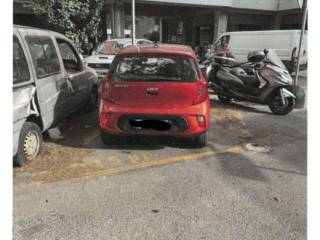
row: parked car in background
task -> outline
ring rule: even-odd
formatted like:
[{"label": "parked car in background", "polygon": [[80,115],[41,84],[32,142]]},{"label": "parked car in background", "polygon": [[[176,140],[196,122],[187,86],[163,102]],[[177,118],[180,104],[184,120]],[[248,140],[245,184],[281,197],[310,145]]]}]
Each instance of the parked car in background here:
[{"label": "parked car in background", "polygon": [[85,107],[89,110],[97,107],[97,86],[98,82],[96,73],[91,69],[83,65],[82,58],[69,40],[61,34],[55,32],[33,28],[20,26],[14,26],[13,31],[13,154],[15,163],[20,166],[30,161],[36,157],[41,150],[42,140],[42,133],[62,120],[70,114],[81,107]]},{"label": "parked car in background", "polygon": [[[88,66],[92,68],[97,72],[99,79],[100,79],[106,76],[110,67],[111,64],[115,56],[120,50],[129,46],[132,45],[132,39],[130,38],[124,38],[122,39],[121,38],[117,39],[107,40],[99,44],[96,49],[92,52],[92,55],[85,58],[85,62]],[[141,46],[139,45],[151,44],[154,42],[144,39],[136,39],[136,45]]]},{"label": "parked car in background", "polygon": [[[214,52],[222,48],[226,45],[235,57],[237,62],[246,62],[248,53],[254,51],[264,49],[274,49],[278,55],[289,71],[290,72],[294,72],[297,62],[298,49],[301,30],[270,30],[268,31],[252,31],[230,32],[223,33],[214,44],[213,51]],[[307,46],[307,31],[305,31],[301,54],[301,70],[306,69],[307,65],[307,59],[308,55]]]},{"label": "parked car in background", "polygon": [[106,144],[111,143],[119,138],[119,136],[138,135],[172,136],[192,139],[195,147],[205,147],[208,138],[207,134],[210,124],[210,100],[208,94],[207,83],[201,72],[195,55],[191,47],[180,45],[167,44],[165,45],[161,44],[156,46],[151,46],[131,47],[121,50],[114,59],[107,77],[100,85],[101,91],[101,98],[99,110],[99,122],[102,141]]}]

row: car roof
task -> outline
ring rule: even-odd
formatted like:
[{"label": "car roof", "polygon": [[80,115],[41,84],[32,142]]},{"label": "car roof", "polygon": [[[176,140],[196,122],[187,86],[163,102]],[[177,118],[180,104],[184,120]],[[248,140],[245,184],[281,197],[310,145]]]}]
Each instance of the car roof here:
[{"label": "car roof", "polygon": [[182,55],[193,58],[196,58],[195,54],[191,47],[186,45],[172,44],[161,44],[157,45],[149,45],[131,46],[121,50],[118,54],[121,55],[142,54],[161,54],[178,55]]},{"label": "car roof", "polygon": [[64,39],[69,41],[71,41],[62,34],[54,31],[53,31],[45,29],[38,28],[34,27],[19,25],[13,25],[13,27],[21,31],[28,32],[32,31],[35,34],[40,33],[48,35],[50,35]]},{"label": "car roof", "polygon": [[[116,38],[107,40],[103,41],[105,42],[110,42],[114,41],[122,43],[131,43],[132,41],[132,39],[130,38]],[[144,40],[142,41],[147,41],[151,43],[153,42],[147,39],[144,39],[140,38],[135,40],[137,41],[135,42],[139,41]]]}]

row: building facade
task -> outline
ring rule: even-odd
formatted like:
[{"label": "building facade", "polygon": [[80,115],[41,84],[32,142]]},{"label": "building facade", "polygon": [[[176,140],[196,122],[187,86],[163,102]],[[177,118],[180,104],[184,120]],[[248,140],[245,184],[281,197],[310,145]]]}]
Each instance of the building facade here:
[{"label": "building facade", "polygon": [[[136,0],[136,33],[137,37],[147,37],[153,32],[159,33],[160,42],[186,44],[194,46],[196,45],[211,44],[216,40],[219,35],[227,31],[261,30],[282,29],[300,29],[302,14],[301,12],[302,0],[199,0]],[[125,37],[131,37],[131,0],[101,0],[105,2],[105,10],[102,17],[104,24],[103,30],[105,34],[106,38]],[[29,1],[14,0],[14,22],[18,24],[32,22],[31,11],[25,12],[23,6]]]}]

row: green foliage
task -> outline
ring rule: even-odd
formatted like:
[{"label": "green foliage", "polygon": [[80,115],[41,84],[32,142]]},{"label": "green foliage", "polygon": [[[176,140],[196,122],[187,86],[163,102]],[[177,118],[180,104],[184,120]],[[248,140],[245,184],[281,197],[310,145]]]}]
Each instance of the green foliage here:
[{"label": "green foliage", "polygon": [[149,40],[151,38],[152,34],[151,32],[146,32],[142,34],[144,35],[143,36],[144,38]]},{"label": "green foliage", "polygon": [[29,6],[40,20],[45,22],[48,28],[61,33],[72,40],[81,51],[85,53],[90,53],[102,36],[101,25],[101,15],[104,5],[104,1],[100,0],[34,0],[30,2]]},{"label": "green foliage", "polygon": [[152,31],[154,32],[145,32],[143,35],[143,37],[154,42],[158,42],[159,40],[159,33],[156,31]]}]

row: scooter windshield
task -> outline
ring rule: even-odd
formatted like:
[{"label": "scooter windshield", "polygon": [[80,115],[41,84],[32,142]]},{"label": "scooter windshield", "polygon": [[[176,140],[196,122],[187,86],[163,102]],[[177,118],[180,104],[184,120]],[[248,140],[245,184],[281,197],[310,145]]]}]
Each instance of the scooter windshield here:
[{"label": "scooter windshield", "polygon": [[268,59],[272,64],[277,66],[281,68],[286,70],[286,67],[285,66],[278,55],[277,55],[276,51],[271,49],[272,50],[269,50],[267,57]]}]

